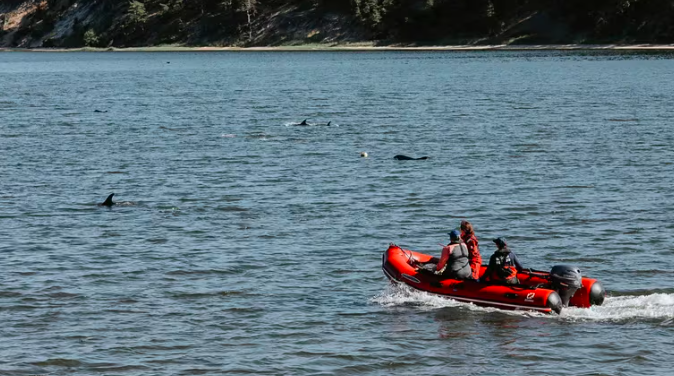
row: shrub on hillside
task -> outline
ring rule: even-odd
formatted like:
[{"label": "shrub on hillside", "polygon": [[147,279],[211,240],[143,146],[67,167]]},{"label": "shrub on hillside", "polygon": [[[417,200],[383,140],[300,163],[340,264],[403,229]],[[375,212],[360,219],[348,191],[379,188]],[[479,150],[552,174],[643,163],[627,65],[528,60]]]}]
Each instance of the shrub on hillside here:
[{"label": "shrub on hillside", "polygon": [[90,47],[95,47],[99,45],[99,41],[100,41],[98,36],[93,29],[89,29],[84,33],[83,37],[83,41],[85,46]]}]

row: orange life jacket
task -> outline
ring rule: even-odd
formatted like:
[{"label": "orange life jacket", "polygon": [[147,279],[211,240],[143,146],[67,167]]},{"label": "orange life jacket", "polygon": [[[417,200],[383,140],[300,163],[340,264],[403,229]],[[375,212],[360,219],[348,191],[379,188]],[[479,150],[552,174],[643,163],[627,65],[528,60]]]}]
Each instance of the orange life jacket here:
[{"label": "orange life jacket", "polygon": [[471,264],[478,260],[479,260],[480,265],[482,260],[481,257],[478,246],[478,240],[474,234],[469,236],[462,236],[462,239],[466,245],[468,249],[471,262]]},{"label": "orange life jacket", "polygon": [[462,233],[462,239],[466,245],[468,249],[470,266],[472,271],[472,279],[480,279],[480,274],[482,262],[482,258],[478,246],[478,240],[474,234],[468,236],[464,233]]}]

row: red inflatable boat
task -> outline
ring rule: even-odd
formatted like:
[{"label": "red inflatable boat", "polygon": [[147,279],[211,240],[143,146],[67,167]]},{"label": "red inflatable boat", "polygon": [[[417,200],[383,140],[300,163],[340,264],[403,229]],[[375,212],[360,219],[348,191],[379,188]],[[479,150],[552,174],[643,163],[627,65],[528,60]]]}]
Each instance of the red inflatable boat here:
[{"label": "red inflatable boat", "polygon": [[[404,249],[392,243],[383,255],[382,266],[384,274],[393,282],[406,284],[416,289],[443,296],[459,301],[484,306],[510,310],[526,310],[547,313],[560,313],[564,306],[571,306],[587,308],[593,305],[601,305],[606,294],[601,284],[594,279],[581,277],[580,270],[574,267],[562,265],[553,267],[551,272],[527,271],[518,273],[519,285],[509,285],[466,280],[443,279],[432,274],[420,272],[413,264],[420,262],[428,262],[433,256]],[[488,266],[483,265],[480,272],[481,277]]]}]

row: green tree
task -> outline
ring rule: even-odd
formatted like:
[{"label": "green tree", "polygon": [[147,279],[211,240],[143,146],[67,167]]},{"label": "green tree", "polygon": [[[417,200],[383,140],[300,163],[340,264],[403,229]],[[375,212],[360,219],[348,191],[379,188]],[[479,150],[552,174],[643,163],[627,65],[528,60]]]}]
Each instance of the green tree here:
[{"label": "green tree", "polygon": [[144,4],[138,1],[130,1],[129,6],[127,14],[127,18],[131,25],[141,25],[146,22],[148,17],[146,9]]},{"label": "green tree", "polygon": [[85,46],[89,47],[93,47],[98,45],[99,41],[99,37],[98,37],[93,29],[88,29],[84,34],[83,39]]}]

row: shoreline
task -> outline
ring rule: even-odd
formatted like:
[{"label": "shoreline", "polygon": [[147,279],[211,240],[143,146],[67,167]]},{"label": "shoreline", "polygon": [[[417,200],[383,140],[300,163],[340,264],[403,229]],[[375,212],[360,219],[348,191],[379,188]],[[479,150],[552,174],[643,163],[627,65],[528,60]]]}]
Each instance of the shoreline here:
[{"label": "shoreline", "polygon": [[289,46],[237,47],[189,46],[157,46],[117,48],[113,47],[105,48],[93,48],[89,47],[75,48],[22,48],[0,47],[0,52],[223,52],[245,52],[249,51],[270,52],[319,51],[454,51],[458,52],[463,51],[674,51],[674,44],[632,44],[626,45],[616,44],[594,45],[573,44],[555,45],[485,45],[481,46],[471,45],[423,46],[385,46],[363,45],[354,44],[355,45],[305,45]]}]

